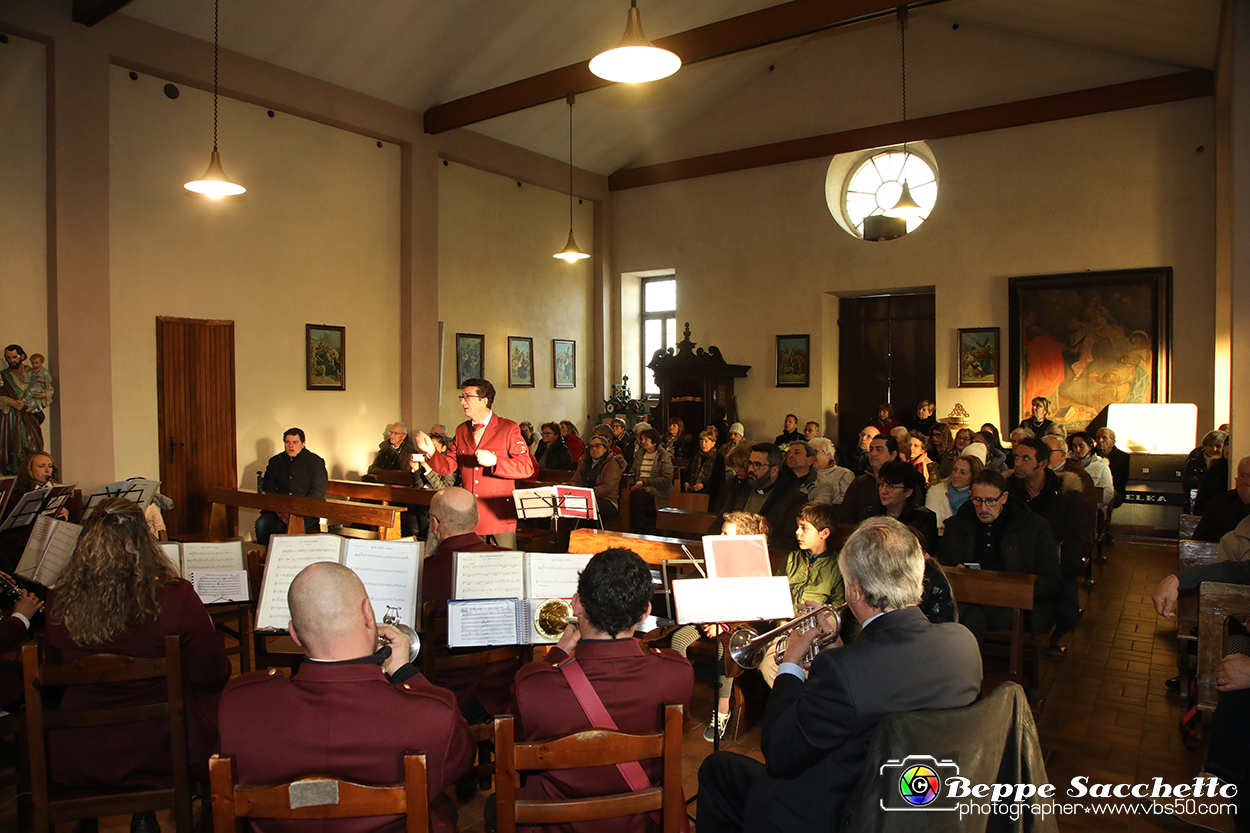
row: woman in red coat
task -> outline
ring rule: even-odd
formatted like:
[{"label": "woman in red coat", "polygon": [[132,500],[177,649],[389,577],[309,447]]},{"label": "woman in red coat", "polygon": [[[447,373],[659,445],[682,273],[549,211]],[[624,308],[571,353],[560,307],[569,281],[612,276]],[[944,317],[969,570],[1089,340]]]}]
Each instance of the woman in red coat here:
[{"label": "woman in red coat", "polygon": [[[100,652],[152,658],[164,654],[164,636],[178,634],[181,644],[188,742],[193,778],[208,780],[207,762],[217,743],[217,709],[221,692],[232,672],[204,606],[189,582],[181,579],[157,545],[137,504],[123,497],[104,500],[86,522],[75,551],[49,595],[46,634],[48,663],[69,662]],[[164,787],[171,784],[169,726],[164,720],[59,731],[49,734],[53,781],[70,786]],[[65,711],[123,705],[146,705],[164,700],[166,687],[163,680],[143,680],[125,683],[76,686],[67,689],[60,708]],[[131,830],[159,831],[154,819],[138,813]]]}]

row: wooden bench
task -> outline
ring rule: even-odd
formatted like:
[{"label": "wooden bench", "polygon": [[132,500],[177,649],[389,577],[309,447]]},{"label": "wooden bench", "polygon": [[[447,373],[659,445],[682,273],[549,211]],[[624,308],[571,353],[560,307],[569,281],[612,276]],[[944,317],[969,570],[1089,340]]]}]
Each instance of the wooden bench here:
[{"label": "wooden bench", "polygon": [[[262,493],[249,490],[210,488],[206,499],[213,505],[209,534],[217,539],[233,538],[238,535],[238,508],[244,508],[289,514],[288,532],[292,534],[304,534],[302,517],[316,517],[343,523],[357,523],[376,528],[380,538],[397,537],[403,507]],[[223,507],[225,511],[219,514],[218,507]]]},{"label": "wooden bench", "polygon": [[711,498],[705,493],[675,491],[670,495],[669,504],[670,508],[698,512],[707,512]]},{"label": "wooden bench", "polygon": [[719,530],[711,532],[713,525],[719,516],[715,513],[700,511],[693,511],[674,508],[665,508],[657,511],[657,530],[677,537],[698,540],[708,534],[718,534]]},{"label": "wooden bench", "polygon": [[1187,514],[1180,514],[1178,524],[1178,540],[1192,540],[1196,529],[1201,520],[1201,515]]},{"label": "wooden bench", "polygon": [[[1177,665],[1181,698],[1187,707],[1193,705],[1190,701],[1190,687],[1193,676],[1193,664],[1191,660],[1195,654],[1199,638],[1195,631],[1199,631],[1199,593],[1195,590],[1179,592],[1176,607],[1177,639]],[[1216,543],[1181,539],[1178,544],[1178,570],[1216,563],[1218,548]]]},{"label": "wooden bench", "polygon": [[[382,505],[399,505],[405,508],[413,506],[429,506],[437,490],[413,486],[410,475],[404,482],[378,482],[330,480],[327,486],[327,497],[331,497],[370,502]],[[387,538],[403,537],[403,530],[397,527],[387,531]],[[378,472],[379,475],[395,475],[406,476],[404,472],[388,472]],[[397,523],[403,523],[398,518]]]},{"label": "wooden bench", "polygon": [[1197,685],[1197,705],[1200,711],[1214,711],[1219,698],[1217,684],[1218,674],[1225,654],[1226,620],[1232,616],[1244,623],[1250,611],[1250,586],[1215,582],[1203,582],[1199,589]]},{"label": "wooden bench", "polygon": [[[1013,681],[1023,684],[1024,677],[1023,666],[1025,636],[1024,627],[1024,612],[1033,608],[1035,575],[1000,571],[980,570],[955,567],[944,568],[957,604],[975,604],[1012,608],[1012,626],[1006,639],[1008,647],[1008,675]],[[1034,676],[1040,678],[1041,639],[1030,639],[1034,652]]]}]

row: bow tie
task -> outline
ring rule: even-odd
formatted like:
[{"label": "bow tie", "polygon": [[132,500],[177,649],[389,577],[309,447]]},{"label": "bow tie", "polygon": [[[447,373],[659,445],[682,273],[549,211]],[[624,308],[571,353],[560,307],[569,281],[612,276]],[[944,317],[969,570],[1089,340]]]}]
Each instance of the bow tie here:
[{"label": "bow tie", "polygon": [[476,432],[484,429],[486,424],[484,423],[473,423],[472,426],[473,431]]}]

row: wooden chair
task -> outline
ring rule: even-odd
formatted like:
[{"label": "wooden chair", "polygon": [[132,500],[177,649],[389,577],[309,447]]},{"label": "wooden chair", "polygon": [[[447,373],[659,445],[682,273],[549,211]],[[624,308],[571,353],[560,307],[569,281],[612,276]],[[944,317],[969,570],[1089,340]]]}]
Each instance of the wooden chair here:
[{"label": "wooden chair", "polygon": [[1197,688],[1197,705],[1200,711],[1214,711],[1219,698],[1217,685],[1218,673],[1225,653],[1226,621],[1231,616],[1244,622],[1250,612],[1250,586],[1215,582],[1203,582],[1199,589]]},{"label": "wooden chair", "polygon": [[[1190,706],[1190,687],[1193,676],[1193,659],[1197,650],[1199,621],[1199,595],[1194,590],[1178,593],[1176,609],[1177,633],[1177,665],[1181,698],[1186,706]],[[1181,539],[1178,545],[1178,570],[1216,563],[1219,544]]]},{"label": "wooden chair", "polygon": [[[58,822],[171,809],[178,833],[191,833],[192,825],[190,776],[186,735],[182,669],[178,635],[165,636],[165,656],[146,658],[101,653],[68,663],[53,665],[39,663],[39,646],[28,643],[22,651],[27,722],[26,734],[34,828],[35,833],[51,833]],[[59,788],[51,784],[46,735],[50,730],[122,724],[167,718],[170,727],[172,788]],[[167,679],[167,700],[150,705],[71,711],[45,711],[41,701],[42,690],[49,687],[145,680],[162,677]]]},{"label": "wooden chair", "polygon": [[674,509],[706,513],[708,510],[710,498],[707,494],[703,493],[674,491],[670,496],[670,507]]},{"label": "wooden chair", "polygon": [[1032,687],[1036,689],[1040,675],[1041,653],[1046,636],[1035,637],[1026,635],[1024,629],[1024,612],[1033,608],[1033,588],[1037,577],[1033,575],[998,571],[949,568],[945,570],[957,604],[979,604],[1012,608],[1012,629],[1007,632],[990,632],[987,636],[987,644],[993,641],[1007,644],[1008,674],[1010,681],[1020,683],[1025,679],[1024,668],[1025,647],[1031,648],[1033,663]]},{"label": "wooden chair", "polygon": [[677,508],[658,509],[657,516],[657,531],[666,535],[697,540],[701,540],[702,536],[713,533],[709,532],[718,515],[709,512],[688,510]]},{"label": "wooden chair", "polygon": [[1185,514],[1180,514],[1178,524],[1178,539],[1183,540],[1192,540],[1195,531],[1201,519],[1201,515]]},{"label": "wooden chair", "polygon": [[[515,743],[513,716],[504,714],[495,717],[495,738],[497,762],[496,793],[497,833],[513,833],[518,825],[591,821],[659,811],[663,833],[677,833],[685,809],[681,786],[682,705],[664,704],[664,731],[637,735],[601,729],[588,729],[551,740]],[[635,792],[625,792],[593,797],[549,800],[517,800],[520,771],[561,770],[647,760],[653,758],[663,759],[662,785]]]},{"label": "wooden chair", "polygon": [[399,815],[406,816],[408,833],[427,833],[429,826],[427,788],[426,755],[420,752],[404,755],[405,783],[394,785],[376,785],[362,784],[325,775],[314,775],[267,787],[238,787],[233,756],[214,755],[210,760],[210,771],[214,833],[237,833],[240,819],[318,820],[360,818]]}]

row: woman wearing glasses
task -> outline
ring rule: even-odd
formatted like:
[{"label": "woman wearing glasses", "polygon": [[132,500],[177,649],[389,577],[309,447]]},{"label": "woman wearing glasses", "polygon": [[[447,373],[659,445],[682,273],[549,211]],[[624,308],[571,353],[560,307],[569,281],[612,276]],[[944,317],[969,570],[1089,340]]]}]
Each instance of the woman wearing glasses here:
[{"label": "woman wearing glasses", "polygon": [[881,515],[889,515],[922,534],[921,543],[926,553],[935,553],[938,541],[937,521],[934,512],[923,505],[926,484],[921,476],[909,463],[896,460],[883,464],[877,476],[879,501],[865,512],[864,518]]}]

